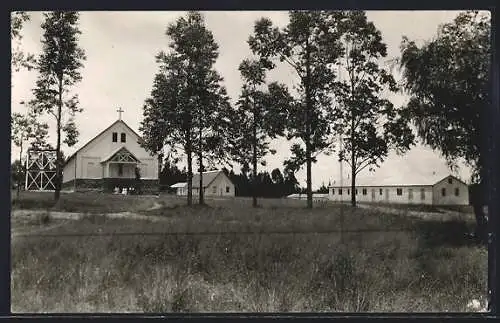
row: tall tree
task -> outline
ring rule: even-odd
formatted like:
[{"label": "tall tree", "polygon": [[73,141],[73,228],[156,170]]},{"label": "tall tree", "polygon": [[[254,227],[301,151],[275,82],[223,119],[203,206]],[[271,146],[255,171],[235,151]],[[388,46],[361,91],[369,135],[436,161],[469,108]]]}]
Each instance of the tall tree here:
[{"label": "tall tree", "polygon": [[[351,170],[351,192],[355,191],[357,175],[366,168],[372,170],[385,160],[390,149],[395,149],[399,154],[407,151],[413,143],[414,137],[406,120],[388,99],[384,98],[386,90],[394,93],[398,91],[397,84],[389,71],[380,66],[381,59],[387,56],[387,45],[383,43],[381,34],[372,22],[368,21],[364,11],[350,11],[345,13],[345,18],[340,25],[342,32],[341,38],[344,49],[342,57],[339,63],[339,79],[334,82],[333,91],[337,101],[333,114],[335,133],[342,137],[343,143],[339,152],[339,159],[346,162]],[[356,194],[351,194],[351,206],[356,206]]]},{"label": "tall tree", "polygon": [[[168,53],[160,52],[157,56],[157,61],[160,65],[160,72],[156,75],[151,94],[144,107],[144,119],[141,125],[141,130],[145,135],[145,144],[150,150],[155,152],[167,145],[173,154],[178,154],[179,150],[183,151],[187,158],[187,175],[188,189],[187,204],[192,205],[193,154],[198,158],[199,170],[203,169],[204,154],[208,153],[219,158],[223,155],[221,150],[226,124],[224,115],[228,114],[228,100],[224,89],[220,83],[222,79],[212,68],[218,56],[218,47],[211,32],[206,28],[202,15],[197,12],[189,12],[186,17],[180,17],[175,23],[168,25],[166,33],[170,40],[169,46],[172,50]],[[200,202],[203,203],[203,190],[200,189]]]},{"label": "tall tree", "polygon": [[21,30],[22,30],[24,24],[30,20],[30,17],[28,13],[21,11],[11,12],[11,46],[12,50],[11,61],[11,65],[16,72],[23,68],[32,69],[35,62],[34,55],[29,53],[27,54],[21,50],[20,45],[22,38]]},{"label": "tall tree", "polygon": [[[44,32],[42,39],[42,51],[35,66],[39,74],[33,91],[35,98],[31,103],[37,113],[47,113],[53,116],[56,122],[57,143],[56,147],[57,157],[56,170],[55,201],[59,200],[62,180],[61,143],[65,143],[69,147],[74,145],[77,141],[78,132],[74,120],[75,114],[83,110],[79,107],[78,94],[71,94],[71,88],[82,79],[80,71],[86,58],[84,51],[78,45],[78,37],[81,33],[78,27],[79,19],[79,13],[70,11],[55,11],[44,14],[44,21],[41,26]],[[65,133],[65,140],[61,139]]]},{"label": "tall tree", "polygon": [[[187,204],[192,205],[192,192],[190,178],[192,178],[192,141],[193,143],[192,115],[190,109],[189,102],[186,97],[187,93],[187,78],[182,61],[174,55],[168,55],[161,51],[156,57],[156,61],[160,66],[160,70],[155,76],[150,97],[146,99],[143,109],[143,118],[139,129],[142,134],[142,138],[141,145],[147,150],[153,153],[161,154],[168,160],[178,154],[178,150],[183,150],[187,156],[188,166],[188,188]],[[164,148],[168,148],[166,153]]]},{"label": "tall tree", "polygon": [[203,173],[205,170],[205,165],[213,169],[215,162],[222,163],[228,163],[227,159],[230,154],[227,149],[227,145],[232,134],[229,130],[231,128],[230,116],[232,115],[231,106],[225,88],[220,84],[223,80],[215,70],[209,70],[205,79],[199,79],[200,83],[197,89],[198,102],[196,109],[195,127],[197,136],[196,140],[197,144],[195,148],[197,156],[199,169],[199,205],[204,204]]},{"label": "tall tree", "polygon": [[[36,116],[32,113],[25,115],[18,113],[13,113],[11,117],[11,142],[20,149],[19,158],[21,168],[23,165],[23,149],[26,143],[36,147],[44,145],[48,132],[48,125],[45,123],[41,123],[37,121]],[[17,182],[17,197],[19,197],[21,182]]]},{"label": "tall tree", "polygon": [[[490,38],[490,19],[488,15],[470,11],[459,14],[452,22],[440,26],[436,37],[420,46],[404,36],[402,43],[400,64],[403,70],[406,91],[411,95],[405,110],[417,129],[418,135],[425,144],[441,152],[448,162],[451,168],[456,167],[458,159],[463,159],[473,170],[472,181],[483,185],[486,178],[485,167],[486,160],[482,148],[481,126],[487,117],[485,113],[490,103],[490,53],[491,49]],[[483,237],[486,230],[486,222],[482,207],[485,203],[486,191],[472,196],[476,216],[478,235]]]},{"label": "tall tree", "polygon": [[238,101],[236,111],[232,114],[233,120],[233,125],[234,141],[232,147],[234,157],[244,168],[252,168],[252,206],[257,208],[257,186],[258,164],[265,166],[265,157],[268,153],[275,154],[275,150],[270,149],[270,140],[283,135],[285,127],[286,112],[292,99],[289,95],[288,90],[282,85],[275,83],[271,83],[266,92],[261,89],[265,83],[265,68],[261,62],[244,59],[240,64],[239,69],[244,83],[242,88],[242,92]]},{"label": "tall tree", "polygon": [[289,15],[290,21],[286,27],[282,29],[273,26],[271,20],[263,18],[256,22],[253,35],[248,40],[253,53],[258,55],[262,63],[269,68],[273,68],[276,60],[287,63],[296,74],[299,82],[296,90],[299,95],[289,109],[287,132],[287,139],[299,139],[303,144],[298,143],[293,145],[291,149],[293,156],[286,164],[289,170],[298,170],[302,165],[306,164],[307,188],[307,207],[312,208],[312,182],[311,175],[312,163],[316,161],[316,155],[331,147],[332,143],[328,141],[330,128],[327,111],[330,105],[330,98],[328,94],[328,89],[335,77],[335,72],[331,67],[337,60],[341,53],[341,47],[339,41],[340,34],[337,25],[342,16],[342,12],[328,11],[291,11]]}]

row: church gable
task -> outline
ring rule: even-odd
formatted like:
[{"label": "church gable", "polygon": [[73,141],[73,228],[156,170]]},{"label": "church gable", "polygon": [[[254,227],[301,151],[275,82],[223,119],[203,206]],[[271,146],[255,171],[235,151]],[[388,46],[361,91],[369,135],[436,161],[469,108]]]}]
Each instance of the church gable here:
[{"label": "church gable", "polygon": [[93,139],[78,151],[78,154],[85,156],[90,156],[103,158],[109,156],[110,153],[115,152],[122,147],[126,147],[129,152],[139,159],[152,157],[150,153],[140,146],[139,142],[142,138],[137,134],[127,125],[123,121],[119,120],[113,124],[107,129]]},{"label": "church gable", "polygon": [[120,118],[89,141],[67,159],[63,172],[64,179],[64,183],[67,187],[73,185],[73,189],[77,189],[77,187],[92,187],[112,191],[116,186],[131,185],[136,178],[138,169],[142,180],[151,185],[158,182],[158,162],[157,155],[152,154],[140,145],[142,138]]}]

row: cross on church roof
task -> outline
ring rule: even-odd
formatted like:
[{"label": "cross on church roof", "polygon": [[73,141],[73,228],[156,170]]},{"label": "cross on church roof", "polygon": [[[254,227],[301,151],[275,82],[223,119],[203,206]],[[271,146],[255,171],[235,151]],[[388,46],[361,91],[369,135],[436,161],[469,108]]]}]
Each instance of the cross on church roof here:
[{"label": "cross on church roof", "polygon": [[119,106],[118,110],[116,110],[119,114],[119,120],[121,120],[122,111],[123,112],[125,111],[120,107]]}]

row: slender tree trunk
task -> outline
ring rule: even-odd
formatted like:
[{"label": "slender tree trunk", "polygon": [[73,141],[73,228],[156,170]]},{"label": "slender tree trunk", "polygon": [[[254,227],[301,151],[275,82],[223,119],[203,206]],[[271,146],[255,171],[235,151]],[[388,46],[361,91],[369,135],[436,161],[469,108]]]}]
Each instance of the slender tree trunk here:
[{"label": "slender tree trunk", "polygon": [[351,121],[351,205],[356,208],[356,202],[355,185],[356,171],[355,156],[354,135],[354,118],[352,118]]},{"label": "slender tree trunk", "polygon": [[[22,171],[20,176],[17,181],[17,191],[16,195],[17,199],[19,199],[20,193],[20,188],[22,180],[24,173],[24,171]],[[22,160],[22,156],[23,148],[22,137],[21,139],[19,160],[20,162],[21,170],[24,170]]]},{"label": "slender tree trunk", "polygon": [[163,155],[164,154],[160,153],[158,155],[158,196],[160,196],[161,192],[161,171],[162,167]]},{"label": "slender tree trunk", "polygon": [[355,87],[354,80],[354,72],[353,70],[350,78],[351,92],[351,126],[351,135],[351,175],[351,203],[352,207],[356,207],[355,181],[356,175],[356,157],[355,150],[356,152],[355,139],[355,112],[353,104],[353,99]]},{"label": "slender tree trunk", "polygon": [[199,170],[200,179],[199,180],[199,204],[202,205],[204,204],[204,198],[203,179],[203,167],[202,156],[202,152],[200,152],[198,156],[200,169]]},{"label": "slender tree trunk", "polygon": [[252,207],[256,208],[258,204],[257,201],[257,136],[256,115],[256,110],[255,103],[254,101],[253,126],[253,151],[252,162],[253,166],[252,187]]},{"label": "slender tree trunk", "polygon": [[61,152],[60,154],[61,148],[61,124],[62,104],[63,106],[62,97],[62,89],[63,81],[62,77],[59,77],[59,90],[58,94],[59,96],[58,101],[57,120],[56,130],[57,128],[57,133],[56,156],[56,176],[55,191],[54,198],[56,202],[59,200],[61,187],[62,177]]},{"label": "slender tree trunk", "polygon": [[312,166],[311,153],[311,128],[310,113],[310,109],[312,109],[310,87],[310,70],[309,57],[308,44],[306,44],[307,55],[306,58],[306,77],[305,88],[306,110],[306,138],[305,142],[306,148],[306,178],[307,208],[313,208],[312,193],[312,187],[311,170]]},{"label": "slender tree trunk", "polygon": [[191,138],[190,131],[188,131],[186,142],[187,166],[187,191],[188,189],[187,196],[187,205],[190,206],[192,205],[192,180],[193,176],[192,169],[192,151]]},{"label": "slender tree trunk", "polygon": [[199,172],[200,177],[199,182],[199,205],[203,205],[204,203],[204,199],[203,178],[203,152],[202,131],[202,122],[201,118],[198,119],[199,129],[199,145],[198,149],[199,149],[198,153],[199,167],[200,167]]}]

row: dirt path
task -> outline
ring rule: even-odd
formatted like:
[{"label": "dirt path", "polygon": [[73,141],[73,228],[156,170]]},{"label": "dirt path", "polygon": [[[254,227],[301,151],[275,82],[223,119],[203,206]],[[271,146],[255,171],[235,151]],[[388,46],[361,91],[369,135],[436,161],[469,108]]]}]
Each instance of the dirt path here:
[{"label": "dirt path", "polygon": [[[158,221],[169,221],[169,219],[165,217],[157,216],[151,216],[143,215],[131,212],[118,212],[114,213],[99,214],[95,216],[104,216],[108,218],[122,218],[142,220],[147,220],[155,222]],[[49,213],[51,218],[58,219],[74,220],[78,220],[83,218],[89,216],[88,214],[76,212],[68,212],[50,211]],[[18,217],[29,216],[46,213],[46,210],[14,210],[10,213],[13,218]]]}]

